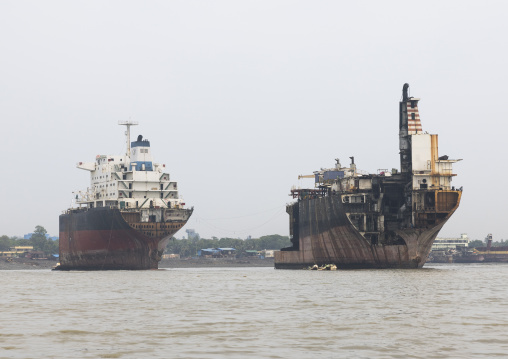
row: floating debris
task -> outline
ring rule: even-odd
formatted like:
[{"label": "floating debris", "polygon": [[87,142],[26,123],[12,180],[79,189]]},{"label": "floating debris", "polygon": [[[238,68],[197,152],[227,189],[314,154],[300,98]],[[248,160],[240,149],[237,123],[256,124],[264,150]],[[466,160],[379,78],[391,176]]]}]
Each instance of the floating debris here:
[{"label": "floating debris", "polygon": [[334,264],[328,264],[320,267],[316,264],[307,268],[310,270],[333,270],[333,271],[337,270],[337,266]]}]

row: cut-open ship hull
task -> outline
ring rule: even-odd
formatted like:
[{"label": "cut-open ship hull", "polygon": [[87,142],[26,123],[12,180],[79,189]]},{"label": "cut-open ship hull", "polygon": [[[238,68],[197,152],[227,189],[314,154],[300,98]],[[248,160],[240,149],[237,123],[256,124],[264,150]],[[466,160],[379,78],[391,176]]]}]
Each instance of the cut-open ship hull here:
[{"label": "cut-open ship hull", "polygon": [[294,205],[298,206],[298,222],[299,242],[297,248],[291,247],[286,250],[275,252],[275,269],[302,269],[316,264],[320,266],[334,263],[339,269],[374,268],[419,268],[423,266],[430,252],[432,244],[439,231],[446,222],[447,218],[434,227],[417,229],[413,228],[399,229],[395,233],[404,240],[404,244],[395,244],[387,245],[373,244],[362,235],[349,221],[339,197],[330,196],[322,198],[301,201]]},{"label": "cut-open ship hull", "polygon": [[292,246],[275,253],[274,264],[277,269],[299,269],[311,266],[335,265],[339,268],[420,268],[425,264],[434,241],[440,230],[459,206],[462,190],[451,186],[452,176],[452,164],[461,160],[454,160],[438,155],[438,135],[423,132],[418,109],[419,99],[408,96],[408,84],[403,86],[403,98],[399,105],[399,149],[401,169],[379,170],[377,174],[366,174],[357,170],[353,156],[349,167],[343,167],[337,158],[335,168],[323,169],[299,178],[315,178],[315,188],[293,188],[290,193],[297,201],[286,206],[290,219],[290,231]]}]

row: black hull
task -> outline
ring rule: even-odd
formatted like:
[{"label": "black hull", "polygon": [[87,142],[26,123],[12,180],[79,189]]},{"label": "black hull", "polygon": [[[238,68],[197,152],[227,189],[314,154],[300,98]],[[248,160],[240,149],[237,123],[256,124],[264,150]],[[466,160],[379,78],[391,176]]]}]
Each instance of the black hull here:
[{"label": "black hull", "polygon": [[[108,208],[94,208],[89,210],[70,211],[60,216],[59,223],[60,230],[59,249],[59,255],[60,265],[55,269],[64,270],[136,270],[157,269],[165,246],[174,233],[178,230],[166,230],[157,236],[148,236],[140,230],[132,228],[125,220],[118,209]],[[187,221],[179,224],[179,228]]]}]

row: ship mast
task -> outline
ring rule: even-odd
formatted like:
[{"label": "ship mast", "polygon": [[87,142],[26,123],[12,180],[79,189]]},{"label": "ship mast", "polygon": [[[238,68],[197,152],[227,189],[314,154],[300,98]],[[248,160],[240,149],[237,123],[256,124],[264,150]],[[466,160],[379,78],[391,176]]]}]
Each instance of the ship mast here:
[{"label": "ship mast", "polygon": [[129,159],[130,157],[130,126],[133,126],[138,125],[138,122],[132,121],[119,121],[118,124],[126,126],[127,129],[125,133],[126,135],[126,141],[127,145],[126,155]]}]

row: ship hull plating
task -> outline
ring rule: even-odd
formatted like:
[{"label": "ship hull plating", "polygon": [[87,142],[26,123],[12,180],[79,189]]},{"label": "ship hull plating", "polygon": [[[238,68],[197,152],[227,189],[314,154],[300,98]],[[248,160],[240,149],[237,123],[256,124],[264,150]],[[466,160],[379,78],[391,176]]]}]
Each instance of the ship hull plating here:
[{"label": "ship hull plating", "polygon": [[148,236],[140,230],[132,228],[124,219],[120,211],[113,208],[96,208],[79,211],[70,211],[60,216],[59,224],[60,228],[60,247],[59,258],[60,264],[57,269],[64,270],[136,270],[157,269],[165,246],[174,233],[185,224],[186,220],[173,224],[174,229],[167,229],[158,235],[153,233]]},{"label": "ship hull plating", "polygon": [[374,268],[421,268],[425,263],[431,249],[432,244],[439,231],[451,215],[451,213],[437,225],[426,228],[404,228],[395,230],[396,235],[403,240],[400,244],[391,244],[373,243],[365,238],[349,220],[339,196],[329,196],[320,198],[299,201],[291,206],[297,206],[297,210],[293,212],[293,247],[275,253],[275,269],[302,269],[316,264],[318,265],[335,264],[338,268],[347,269]]}]

